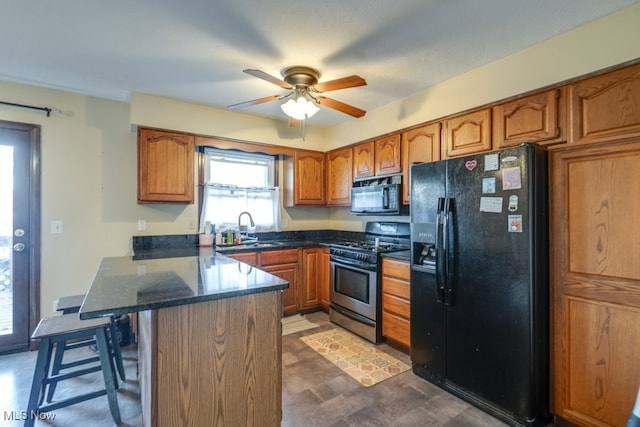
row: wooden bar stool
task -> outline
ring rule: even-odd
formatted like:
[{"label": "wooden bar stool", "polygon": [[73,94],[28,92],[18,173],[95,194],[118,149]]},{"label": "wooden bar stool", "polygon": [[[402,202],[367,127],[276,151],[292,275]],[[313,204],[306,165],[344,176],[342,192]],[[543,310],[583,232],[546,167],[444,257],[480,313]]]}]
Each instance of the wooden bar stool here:
[{"label": "wooden bar stool", "polygon": [[[121,380],[125,381],[126,377],[119,343],[117,337],[115,319],[111,316],[111,325],[109,329],[110,355],[111,354]],[[78,312],[85,298],[85,294],[61,297],[56,303],[55,310],[66,314]],[[55,374],[59,373],[55,369],[64,368],[64,364],[62,363],[64,352],[71,349],[95,344],[95,340],[89,340],[85,341],[67,344],[56,348],[53,367]]]},{"label": "wooden bar stool", "polygon": [[[41,319],[31,338],[40,342],[27,410],[25,426],[33,426],[36,418],[35,414],[42,412],[47,412],[101,396],[107,395],[111,413],[115,423],[120,424],[121,418],[117,400],[115,380],[107,335],[109,329],[112,322],[109,318],[104,318],[85,320],[80,320],[76,313]],[[98,350],[98,364],[62,374],[55,374],[50,373],[53,351],[54,347],[64,346],[67,341],[85,338],[94,336]],[[99,390],[82,394],[56,402],[42,405],[47,388],[59,382],[102,370],[105,387]]]}]

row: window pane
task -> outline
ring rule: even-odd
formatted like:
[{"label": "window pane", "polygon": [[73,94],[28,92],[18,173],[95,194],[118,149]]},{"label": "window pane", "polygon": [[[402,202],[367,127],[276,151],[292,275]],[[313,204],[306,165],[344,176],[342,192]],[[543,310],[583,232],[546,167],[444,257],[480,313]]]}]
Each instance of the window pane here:
[{"label": "window pane", "polygon": [[268,174],[269,170],[268,166],[261,164],[251,164],[231,162],[226,162],[213,159],[210,163],[210,178],[209,182],[218,184],[235,185],[241,187],[265,187],[269,185]]}]

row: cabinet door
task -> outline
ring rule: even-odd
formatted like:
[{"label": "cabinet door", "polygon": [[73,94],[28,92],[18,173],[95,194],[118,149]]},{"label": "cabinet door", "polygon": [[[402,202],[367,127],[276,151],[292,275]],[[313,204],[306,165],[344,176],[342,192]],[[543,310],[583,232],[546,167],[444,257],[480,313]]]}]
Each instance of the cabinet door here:
[{"label": "cabinet door", "polygon": [[293,175],[292,188],[287,188],[287,205],[292,206],[325,205],[325,190],[324,186],[325,182],[324,175],[325,170],[324,159],[324,153],[308,151],[297,151],[294,156],[292,166],[292,170],[285,173]]},{"label": "cabinet door", "polygon": [[330,299],[330,255],[329,248],[323,247],[320,252],[319,269],[318,288],[320,289],[321,301],[320,303],[322,308],[326,311],[330,310],[329,309]]},{"label": "cabinet door", "polygon": [[353,181],[352,174],[353,167],[352,156],[352,148],[345,148],[328,152],[326,156],[326,163],[327,171],[326,175],[327,181],[327,205],[340,206],[349,206],[351,189]]},{"label": "cabinet door", "polygon": [[551,158],[551,255],[552,382],[553,413],[578,425],[623,426],[631,412],[640,382],[640,261],[640,223],[637,218],[640,207],[640,200],[637,195],[640,184],[640,137],[632,143],[584,146],[579,149],[552,152]]},{"label": "cabinet door", "polygon": [[289,282],[289,288],[283,290],[283,308],[284,314],[288,314],[297,312],[300,306],[299,301],[300,298],[299,293],[299,264],[300,249],[286,249],[284,250],[264,251],[259,254],[260,261],[259,262],[260,268]]},{"label": "cabinet door", "polygon": [[283,290],[283,312],[285,315],[295,313],[299,310],[298,281],[298,264],[285,264],[283,265],[274,265],[261,267],[263,270],[268,272],[289,282],[289,288]]},{"label": "cabinet door", "polygon": [[403,203],[407,204],[410,203],[410,168],[413,163],[431,162],[440,160],[441,142],[441,124],[438,122],[412,129],[407,131],[402,134],[401,145],[403,172],[403,180],[402,184],[403,190]]},{"label": "cabinet door", "polygon": [[478,153],[491,150],[491,109],[484,109],[451,118],[445,121],[444,147],[445,151],[444,156],[448,158]]},{"label": "cabinet door", "polygon": [[547,91],[502,104],[493,108],[493,125],[492,129],[494,148],[500,148],[513,147],[525,142],[551,143],[561,141],[565,138],[561,132],[565,108],[562,108],[564,88]]},{"label": "cabinet door", "polygon": [[194,172],[195,140],[193,135],[143,128],[139,128],[138,133],[138,203],[194,203]]},{"label": "cabinet door", "polygon": [[640,136],[640,64],[615,71],[578,82],[569,86],[570,116],[571,130],[568,143],[585,143],[609,141],[630,137]]},{"label": "cabinet door", "polygon": [[375,160],[374,155],[374,141],[364,142],[353,147],[353,172],[354,180],[357,179],[372,177],[374,176],[374,164]]},{"label": "cabinet door", "polygon": [[381,176],[401,173],[402,169],[401,164],[401,141],[400,134],[393,134],[375,141],[374,152],[375,165],[374,170],[375,176]]},{"label": "cabinet door", "polygon": [[320,266],[320,248],[309,248],[302,251],[302,281],[300,284],[300,308],[303,309],[318,307],[321,299],[320,292],[318,285],[320,274],[319,270]]}]

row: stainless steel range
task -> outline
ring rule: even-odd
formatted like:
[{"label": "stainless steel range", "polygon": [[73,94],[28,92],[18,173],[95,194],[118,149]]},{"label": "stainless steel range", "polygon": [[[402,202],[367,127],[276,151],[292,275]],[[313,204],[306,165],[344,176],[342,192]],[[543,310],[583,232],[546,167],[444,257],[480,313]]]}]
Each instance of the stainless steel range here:
[{"label": "stainless steel range", "polygon": [[365,230],[365,241],[335,243],[330,245],[330,270],[331,274],[330,283],[330,320],[335,323],[374,343],[382,342],[381,309],[381,282],[378,272],[380,264],[380,255],[387,252],[405,250],[409,250],[410,238],[410,224],[395,222],[367,222]]}]

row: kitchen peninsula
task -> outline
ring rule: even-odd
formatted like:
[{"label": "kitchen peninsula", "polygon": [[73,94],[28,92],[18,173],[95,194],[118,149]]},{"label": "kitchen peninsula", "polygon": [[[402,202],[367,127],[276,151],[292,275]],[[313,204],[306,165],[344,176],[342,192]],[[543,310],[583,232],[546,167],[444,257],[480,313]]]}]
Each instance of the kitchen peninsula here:
[{"label": "kitchen peninsula", "polygon": [[279,426],[281,421],[281,316],[282,308],[281,291],[288,287],[288,282],[256,268],[214,252],[209,248],[200,250],[197,255],[156,259],[133,259],[129,257],[112,257],[103,259],[80,310],[80,319],[139,312],[139,370],[142,413],[144,426],[217,425]]}]

